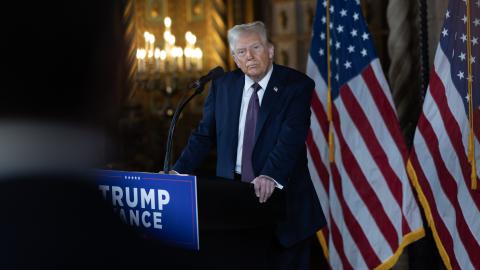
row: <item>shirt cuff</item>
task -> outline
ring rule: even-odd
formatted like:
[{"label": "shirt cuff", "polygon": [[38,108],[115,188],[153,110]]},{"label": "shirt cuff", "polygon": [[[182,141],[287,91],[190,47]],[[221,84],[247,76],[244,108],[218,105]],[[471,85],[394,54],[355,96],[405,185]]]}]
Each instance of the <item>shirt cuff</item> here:
[{"label": "shirt cuff", "polygon": [[283,189],[283,185],[282,185],[276,181],[272,178],[266,175],[259,175],[266,178],[274,182],[275,183],[275,187],[281,189]]}]

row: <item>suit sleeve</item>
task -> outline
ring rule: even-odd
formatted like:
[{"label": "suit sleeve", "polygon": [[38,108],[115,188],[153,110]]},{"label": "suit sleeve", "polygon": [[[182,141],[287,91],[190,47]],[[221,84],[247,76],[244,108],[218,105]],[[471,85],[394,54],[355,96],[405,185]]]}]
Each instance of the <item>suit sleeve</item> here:
[{"label": "suit sleeve", "polygon": [[215,137],[216,132],[215,115],[215,103],[216,87],[214,80],[209,90],[209,93],[205,102],[202,119],[197,128],[190,136],[188,142],[181,155],[172,169],[183,174],[192,174],[201,164],[204,159],[209,153],[216,140]]},{"label": "suit sleeve", "polygon": [[310,78],[306,78],[295,85],[295,93],[291,98],[287,112],[279,133],[276,144],[269,156],[260,174],[269,176],[274,179],[282,185],[287,186],[289,177],[293,171],[295,166],[301,155],[305,153],[305,142],[310,126],[310,122],[311,110],[310,112],[311,97],[314,87],[314,83]]}]

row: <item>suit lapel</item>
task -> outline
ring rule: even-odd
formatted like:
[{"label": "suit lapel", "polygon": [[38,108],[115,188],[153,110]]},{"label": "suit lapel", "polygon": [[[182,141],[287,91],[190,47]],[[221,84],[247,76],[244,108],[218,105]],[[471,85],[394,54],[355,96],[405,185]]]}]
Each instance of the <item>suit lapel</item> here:
[{"label": "suit lapel", "polygon": [[259,113],[255,131],[255,142],[256,142],[272,109],[273,108],[280,93],[282,83],[280,84],[282,78],[282,74],[277,65],[273,64],[273,71],[264,94]]}]

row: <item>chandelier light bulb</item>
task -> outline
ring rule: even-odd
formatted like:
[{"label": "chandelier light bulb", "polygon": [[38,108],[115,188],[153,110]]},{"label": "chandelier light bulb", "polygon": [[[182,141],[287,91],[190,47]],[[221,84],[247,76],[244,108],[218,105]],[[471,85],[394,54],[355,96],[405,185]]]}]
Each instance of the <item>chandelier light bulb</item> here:
[{"label": "chandelier light bulb", "polygon": [[170,17],[166,17],[164,20],[164,24],[166,28],[170,28],[172,23],[172,21]]}]

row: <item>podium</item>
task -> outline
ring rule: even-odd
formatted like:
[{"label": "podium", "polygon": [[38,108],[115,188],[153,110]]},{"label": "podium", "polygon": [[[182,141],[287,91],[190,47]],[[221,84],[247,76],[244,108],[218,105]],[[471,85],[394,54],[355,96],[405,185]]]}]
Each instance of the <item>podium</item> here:
[{"label": "podium", "polygon": [[123,221],[136,229],[145,239],[148,245],[158,246],[169,260],[178,264],[176,269],[191,269],[197,267],[208,269],[230,269],[234,265],[249,269],[266,264],[267,249],[274,239],[276,224],[282,220],[285,207],[283,190],[276,189],[266,203],[260,203],[252,184],[215,177],[204,177],[196,178],[192,176],[171,175],[137,172],[111,171],[98,171],[98,185],[106,201],[113,204]]},{"label": "podium", "polygon": [[156,239],[138,233],[119,221],[118,215],[113,212],[109,201],[105,201],[96,181],[89,174],[55,173],[3,177],[0,183],[0,196],[3,214],[0,220],[1,252],[0,269],[21,269],[44,268],[52,269],[52,265],[59,266],[53,269],[84,269],[88,268],[103,269],[260,269],[264,265],[265,251],[273,235],[275,224],[282,216],[282,191],[276,189],[266,204],[260,204],[254,193],[252,185],[225,179],[199,177],[197,183],[200,250],[196,251],[167,245]]},{"label": "podium", "polygon": [[197,180],[200,242],[200,250],[183,255],[192,260],[184,266],[186,270],[189,266],[200,267],[199,269],[267,269],[266,260],[267,250],[273,240],[276,223],[283,219],[284,205],[284,194],[282,190],[276,189],[266,203],[260,203],[254,192],[253,185],[232,180],[213,177],[204,177]]},{"label": "podium", "polygon": [[253,185],[216,177],[199,177],[197,181],[197,190],[200,250],[196,251],[181,249],[172,247],[168,252],[172,269],[267,269],[266,260],[267,252],[275,232],[275,224],[283,218],[284,202],[284,192],[277,188],[266,203],[260,203],[254,192]]},{"label": "podium", "polygon": [[219,231],[238,230],[272,226],[282,218],[284,199],[283,191],[276,189],[266,203],[260,203],[254,192],[252,184],[216,177],[202,177],[197,180],[198,203],[199,215],[199,223],[200,231]]}]

